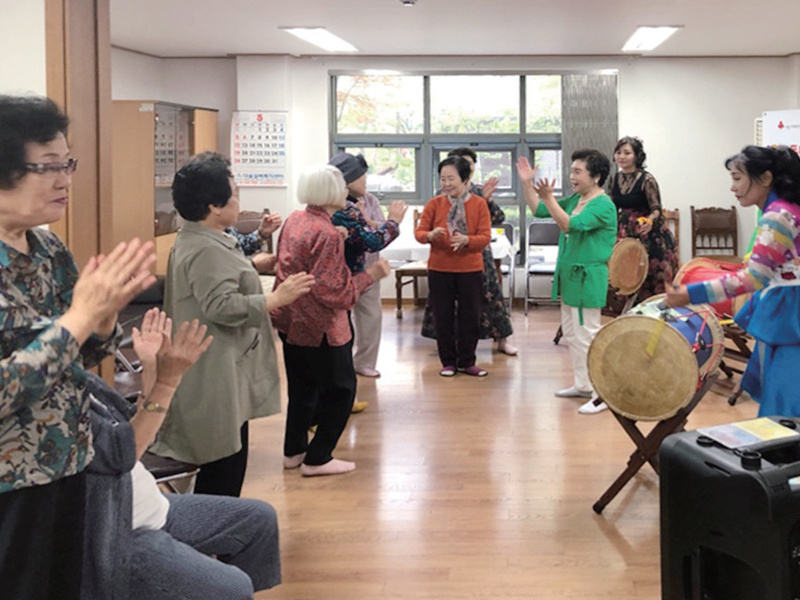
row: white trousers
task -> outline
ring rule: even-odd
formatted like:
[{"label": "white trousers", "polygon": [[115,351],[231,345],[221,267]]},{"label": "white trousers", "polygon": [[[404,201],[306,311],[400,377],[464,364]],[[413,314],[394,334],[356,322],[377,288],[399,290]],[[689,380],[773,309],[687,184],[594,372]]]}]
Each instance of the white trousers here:
[{"label": "white trousers", "polygon": [[380,282],[376,282],[362,293],[352,311],[352,317],[355,336],[354,341],[354,353],[353,362],[356,370],[365,368],[375,369],[379,350],[382,325],[382,312],[380,292]]},{"label": "white trousers", "polygon": [[580,325],[579,308],[568,306],[561,303],[561,321],[563,337],[568,342],[573,367],[574,385],[578,390],[594,392],[588,374],[588,353],[589,347],[595,335],[601,326],[601,308],[582,308],[584,325]]}]

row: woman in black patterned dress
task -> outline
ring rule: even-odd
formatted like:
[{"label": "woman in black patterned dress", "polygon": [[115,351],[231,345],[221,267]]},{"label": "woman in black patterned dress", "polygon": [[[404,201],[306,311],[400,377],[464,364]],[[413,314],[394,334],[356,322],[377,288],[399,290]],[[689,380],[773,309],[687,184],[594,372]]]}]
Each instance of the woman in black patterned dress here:
[{"label": "woman in black patterned dress", "polygon": [[646,156],[641,140],[626,136],[618,141],[614,150],[614,158],[619,170],[609,181],[608,190],[618,210],[618,240],[628,237],[638,238],[645,245],[649,258],[649,268],[647,277],[639,291],[638,300],[640,301],[657,294],[665,293],[667,285],[671,283],[678,269],[678,264],[674,236],[668,228],[663,216],[659,188],[654,176],[644,169]]},{"label": "woman in black patterned dress", "polygon": [[[510,356],[516,356],[519,350],[508,341],[513,332],[509,312],[504,300],[500,280],[491,251],[490,246],[486,246],[483,251],[484,270],[483,275],[483,294],[480,318],[480,339],[492,339],[498,342],[498,351]],[[485,199],[490,212],[492,228],[501,227],[506,217],[501,208],[490,199],[497,184],[496,178],[492,178],[482,187],[469,183],[471,192]],[[432,311],[427,306],[423,317],[422,336],[436,340],[436,330]],[[464,147],[451,150],[447,156],[460,156],[469,162],[473,173],[474,173],[477,156],[472,149]]]}]

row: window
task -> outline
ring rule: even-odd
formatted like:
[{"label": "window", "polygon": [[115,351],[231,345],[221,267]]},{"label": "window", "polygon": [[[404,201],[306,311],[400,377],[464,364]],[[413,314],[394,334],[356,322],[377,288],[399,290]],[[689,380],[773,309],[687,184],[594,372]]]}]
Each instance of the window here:
[{"label": "window", "polygon": [[336,119],[336,129],[337,133],[386,134],[398,134],[423,133],[423,78],[419,76],[408,76],[386,75],[381,76],[361,75],[335,77]]},{"label": "window", "polygon": [[[503,150],[483,150],[475,146],[473,149],[478,157],[472,179],[476,185],[481,185],[492,177],[498,177],[498,185],[494,200],[500,200],[500,196],[512,194],[514,175],[514,154],[513,149]],[[444,159],[452,148],[436,150],[436,165]],[[438,188],[438,176],[434,168],[434,186]]]},{"label": "window", "polygon": [[558,133],[562,132],[561,121],[561,75],[543,75],[541,76],[529,76],[525,77],[526,87],[526,133]]},{"label": "window", "polygon": [[380,197],[387,194],[408,193],[416,193],[416,149],[409,147],[345,147],[344,151],[354,155],[363,154],[368,164],[367,181],[367,190]]},{"label": "window", "polygon": [[451,76],[430,76],[431,133],[458,134],[520,133],[520,76],[487,75]]},{"label": "window", "polygon": [[499,184],[492,198],[504,209],[507,220],[519,228],[520,247],[524,247],[526,225],[530,217],[516,174],[515,162],[518,156],[527,156],[538,169],[540,177],[555,178],[557,196],[564,187],[562,145],[585,143],[604,148],[609,145],[599,133],[616,135],[616,121],[604,117],[598,121],[598,111],[582,97],[575,101],[570,90],[587,86],[584,79],[600,78],[609,91],[608,114],[616,115],[616,76],[576,74],[362,74],[344,73],[331,75],[331,152],[363,153],[369,164],[367,188],[384,201],[400,198],[421,206],[438,190],[437,165],[452,148],[468,146],[479,155],[473,180],[479,186],[492,177],[498,177]]}]

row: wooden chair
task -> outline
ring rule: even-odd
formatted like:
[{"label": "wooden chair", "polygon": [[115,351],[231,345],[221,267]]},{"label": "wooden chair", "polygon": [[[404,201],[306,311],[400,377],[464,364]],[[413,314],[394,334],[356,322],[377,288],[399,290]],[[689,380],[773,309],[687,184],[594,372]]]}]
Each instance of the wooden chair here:
[{"label": "wooden chair", "polygon": [[736,257],[738,253],[738,239],[736,209],[734,205],[727,209],[713,207],[700,209],[691,206],[692,234],[692,257],[701,256],[713,257],[719,259],[723,257]]},{"label": "wooden chair", "polygon": [[[395,269],[396,284],[396,317],[401,320],[403,316],[402,305],[402,288],[406,285],[413,284],[413,301],[415,306],[420,305],[419,290],[419,286],[418,282],[419,278],[428,276],[428,260],[410,262]],[[413,221],[414,231],[417,228],[421,214],[418,208],[413,211]]]},{"label": "wooden chair", "polygon": [[675,241],[676,256],[678,260],[678,264],[680,265],[680,240],[679,235],[680,231],[679,224],[679,209],[670,210],[668,209],[663,209],[662,214],[667,227],[673,234]]}]

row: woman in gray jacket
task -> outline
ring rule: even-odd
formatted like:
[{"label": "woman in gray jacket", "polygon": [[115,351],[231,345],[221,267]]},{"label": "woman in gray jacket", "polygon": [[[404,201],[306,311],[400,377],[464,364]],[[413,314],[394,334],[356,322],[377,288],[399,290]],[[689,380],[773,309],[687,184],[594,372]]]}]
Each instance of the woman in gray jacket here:
[{"label": "woman in gray jacket", "polygon": [[269,312],[309,292],[314,282],[313,276],[298,272],[271,293],[264,293],[257,272],[239,249],[236,239],[224,231],[236,222],[239,212],[238,192],[226,159],[220,154],[204,153],[194,157],[177,173],[173,183],[173,200],[178,213],[187,221],[180,229],[170,255],[165,291],[165,309],[175,323],[197,319],[207,327],[215,342],[183,380],[152,451],[159,455],[202,466],[194,489],[197,493],[240,496],[247,463],[248,420],[280,412],[279,381],[273,335]]}]

